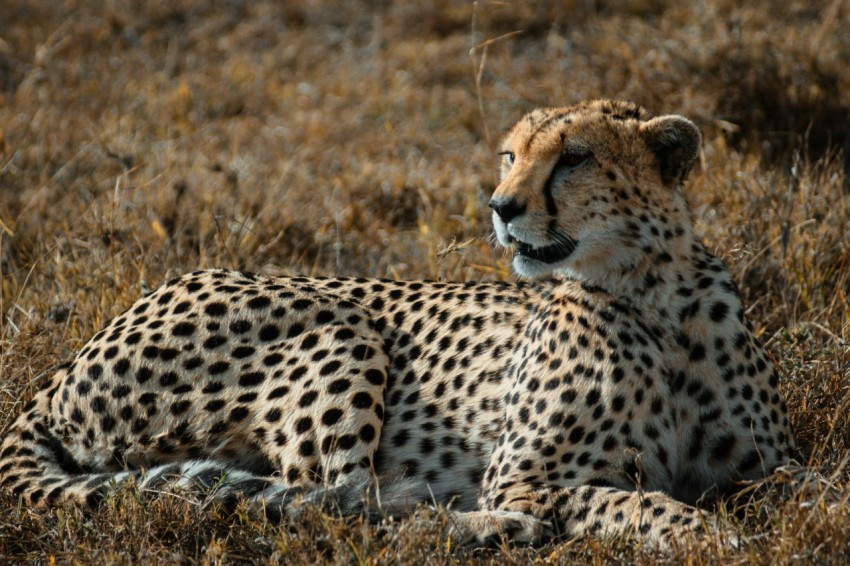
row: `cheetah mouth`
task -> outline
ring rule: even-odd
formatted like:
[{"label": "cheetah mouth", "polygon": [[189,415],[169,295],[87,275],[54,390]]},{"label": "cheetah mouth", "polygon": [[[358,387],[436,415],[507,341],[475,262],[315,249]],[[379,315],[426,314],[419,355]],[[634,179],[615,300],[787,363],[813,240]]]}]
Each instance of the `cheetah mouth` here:
[{"label": "cheetah mouth", "polygon": [[577,243],[573,238],[563,238],[548,246],[538,247],[516,240],[515,255],[549,264],[558,262],[563,260],[570,256],[576,247]]}]

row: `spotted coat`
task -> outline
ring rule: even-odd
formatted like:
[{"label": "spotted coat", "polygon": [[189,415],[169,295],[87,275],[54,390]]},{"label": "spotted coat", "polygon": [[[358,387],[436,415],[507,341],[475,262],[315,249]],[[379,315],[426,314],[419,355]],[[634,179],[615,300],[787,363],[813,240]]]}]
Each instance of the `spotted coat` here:
[{"label": "spotted coat", "polygon": [[92,504],[131,476],[143,490],[167,483],[205,489],[223,500],[245,498],[272,514],[297,515],[300,501],[330,502],[343,512],[402,512],[420,500],[448,504],[455,538],[480,542],[499,535],[530,543],[548,536],[631,532],[655,542],[701,527],[694,504],[704,495],[731,490],[737,480],[760,478],[797,455],[774,367],[748,326],[737,290],[724,263],[710,254],[695,236],[681,186],[699,150],[699,131],[682,116],[654,117],[631,103],[596,101],[572,107],[533,111],[504,138],[502,180],[491,200],[497,239],[514,250],[514,269],[531,283],[458,283],[338,278],[269,277],[224,270],[198,271],[170,281],[106,325],[26,406],[0,448],[0,484],[30,504],[78,501]]}]

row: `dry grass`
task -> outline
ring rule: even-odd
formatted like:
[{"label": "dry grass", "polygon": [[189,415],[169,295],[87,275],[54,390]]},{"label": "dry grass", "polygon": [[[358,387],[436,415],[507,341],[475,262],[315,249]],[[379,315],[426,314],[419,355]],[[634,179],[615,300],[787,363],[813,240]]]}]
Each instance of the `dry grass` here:
[{"label": "dry grass", "polygon": [[[167,277],[199,267],[226,266],[273,274],[306,273],[473,280],[510,278],[505,257],[489,249],[486,199],[496,180],[491,138],[535,105],[557,105],[597,96],[629,97],[658,111],[679,111],[697,120],[707,138],[701,166],[687,186],[699,231],[730,264],[750,307],[749,315],[780,365],[794,425],[811,460],[847,494],[850,441],[850,199],[847,176],[850,165],[850,6],[846,1],[668,2],[653,0],[542,2],[338,2],[279,2],[10,0],[0,16],[0,430],[6,427],[51,365],[66,359],[106,321]],[[536,550],[505,548],[467,554],[440,543],[441,517],[423,514],[385,526],[312,514],[289,530],[166,496],[141,500],[128,490],[95,514],[72,508],[30,512],[6,495],[0,498],[0,561],[134,562],[441,563],[679,562],[838,563],[850,561],[850,511],[847,504],[806,506],[771,492],[757,495],[744,515],[730,520],[748,537],[740,549],[689,540],[669,557],[658,557],[624,541],[577,540]],[[470,56],[470,47],[520,29],[523,33],[489,43]]]}]

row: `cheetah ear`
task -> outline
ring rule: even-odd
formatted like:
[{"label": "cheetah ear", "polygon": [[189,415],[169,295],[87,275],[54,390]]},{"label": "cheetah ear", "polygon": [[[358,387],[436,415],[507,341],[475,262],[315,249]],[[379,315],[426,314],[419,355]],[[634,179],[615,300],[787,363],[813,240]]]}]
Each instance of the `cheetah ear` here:
[{"label": "cheetah ear", "polygon": [[659,167],[662,180],[665,184],[673,186],[682,183],[686,178],[699,154],[701,139],[700,132],[693,122],[679,115],[664,115],[649,120],[641,124],[640,130],[649,148],[654,152]]}]

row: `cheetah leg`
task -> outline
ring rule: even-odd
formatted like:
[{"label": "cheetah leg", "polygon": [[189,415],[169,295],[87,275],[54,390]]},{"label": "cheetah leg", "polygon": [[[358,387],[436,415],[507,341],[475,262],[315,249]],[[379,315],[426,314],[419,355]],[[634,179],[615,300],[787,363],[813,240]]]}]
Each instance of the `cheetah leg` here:
[{"label": "cheetah leg", "polygon": [[[300,517],[305,505],[317,506],[332,513],[352,514],[383,509],[384,498],[395,505],[407,488],[404,481],[394,481],[380,491],[373,473],[373,457],[378,445],[383,419],[384,395],[388,364],[381,337],[371,329],[362,317],[362,324],[332,324],[304,330],[298,338],[269,343],[256,355],[261,359],[276,361],[269,372],[274,377],[250,388],[263,403],[237,426],[231,426],[218,436],[205,434],[210,439],[205,450],[210,458],[176,463],[149,470],[138,483],[142,489],[157,489],[164,484],[203,493],[208,502],[217,501],[230,508],[243,500],[264,516],[273,520]],[[258,475],[251,472],[259,455],[277,469],[272,475]],[[227,390],[218,394],[232,404],[242,391]]]},{"label": "cheetah leg", "polygon": [[[365,321],[355,326],[337,324],[311,329],[311,348],[298,358],[293,370],[283,373],[279,382],[272,382],[260,393],[267,401],[262,412],[255,415],[250,425],[253,436],[268,459],[279,466],[280,478],[252,494],[250,488],[242,491],[254,505],[260,506],[267,516],[298,517],[304,504],[317,505],[328,511],[349,515],[363,510],[363,498],[371,492],[373,500],[376,496],[373,458],[379,443],[384,411],[384,394],[389,363],[380,335],[369,327]],[[286,394],[281,394],[280,383],[286,383]],[[242,490],[238,481],[229,491]],[[289,348],[303,351],[302,346],[289,344]],[[317,353],[322,353],[321,360],[316,360]],[[287,351],[277,346],[276,351]]]},{"label": "cheetah leg", "polygon": [[[632,533],[641,540],[662,548],[668,546],[671,540],[677,536],[700,531],[704,523],[697,509],[680,502],[661,492],[628,491],[610,487],[576,486],[572,487],[537,487],[520,494],[507,494],[502,509],[458,514],[454,517],[453,533],[462,544],[479,545],[490,543],[495,530],[487,524],[491,520],[498,535],[515,542],[537,542],[541,535],[552,534],[559,538],[569,538],[593,535]],[[517,516],[526,516],[525,522],[520,522]]]},{"label": "cheetah leg", "polygon": [[530,514],[516,511],[472,511],[461,513],[449,513],[449,524],[447,536],[462,546],[489,546],[501,542],[508,542],[522,544],[536,544],[552,535],[550,524],[537,518]]},{"label": "cheetah leg", "polygon": [[[166,455],[136,443],[122,453],[133,469],[122,469],[121,462],[109,462],[110,452],[99,449],[82,450],[79,443],[68,444],[50,406],[66,376],[63,369],[55,374],[56,387],[38,393],[7,434],[0,449],[0,483],[31,503],[77,501],[95,505],[104,494],[134,477],[140,490],[157,492],[170,486],[192,491],[229,506],[244,498],[274,515],[295,513],[298,501],[319,504],[329,509],[355,513],[365,494],[371,490],[376,501],[378,493],[372,476],[373,458],[381,432],[388,361],[379,335],[370,327],[362,310],[359,324],[337,323],[304,329],[297,338],[263,344],[255,356],[268,368],[262,380],[239,381],[214,393],[214,403],[232,408],[229,419],[216,420],[197,418],[185,421],[185,437],[190,443]],[[176,446],[172,429],[152,433],[146,442],[151,446]],[[264,402],[240,406],[243,394]],[[398,495],[405,482],[395,482],[395,488],[381,491]]]}]

